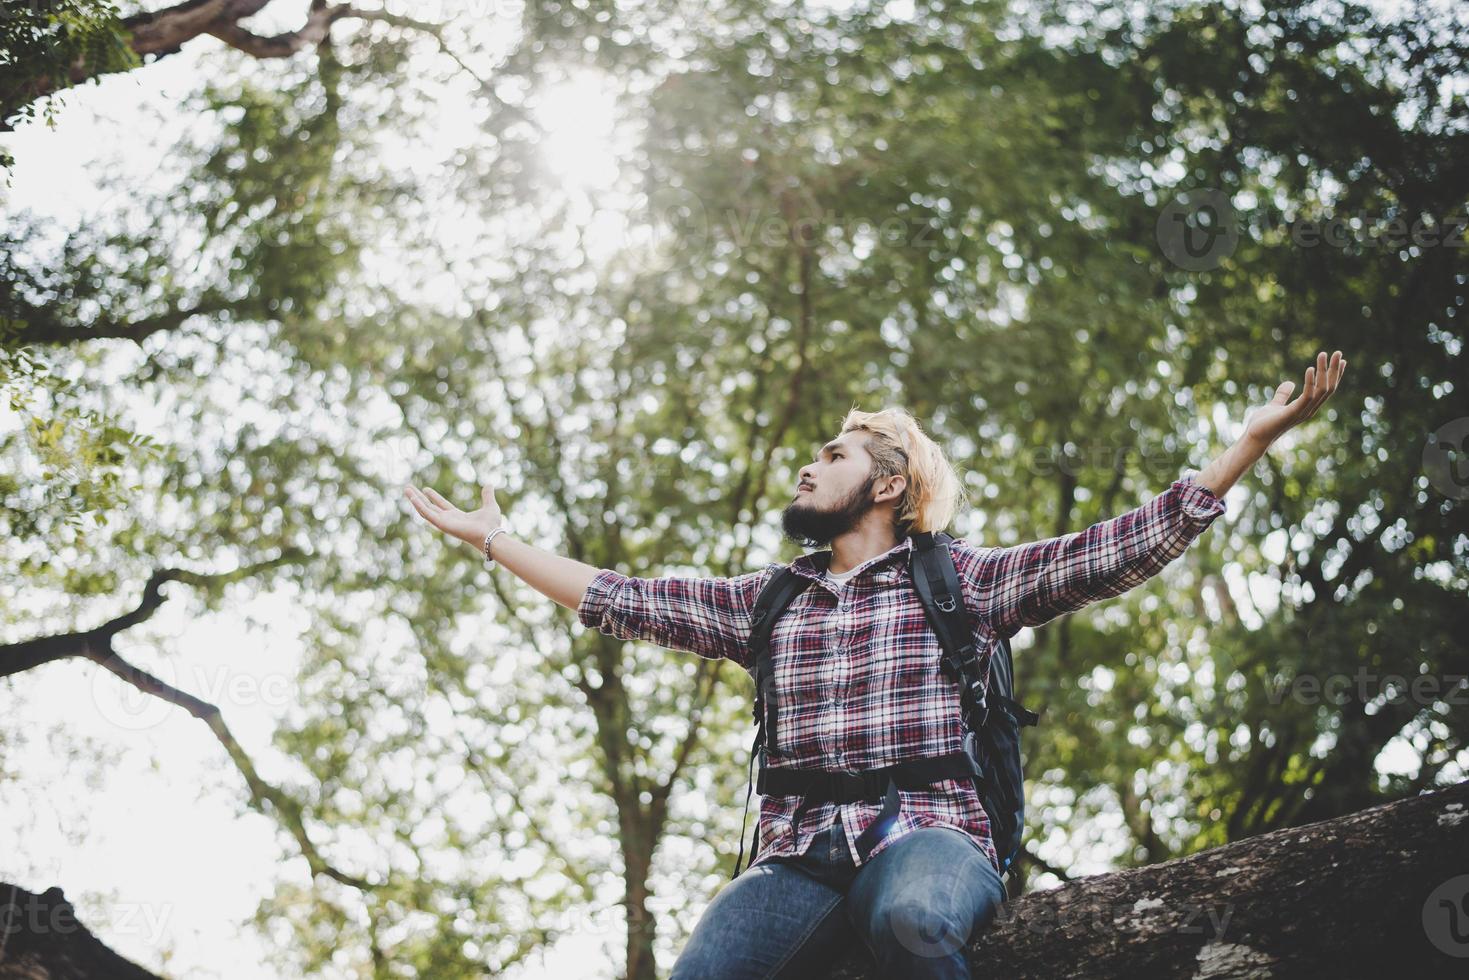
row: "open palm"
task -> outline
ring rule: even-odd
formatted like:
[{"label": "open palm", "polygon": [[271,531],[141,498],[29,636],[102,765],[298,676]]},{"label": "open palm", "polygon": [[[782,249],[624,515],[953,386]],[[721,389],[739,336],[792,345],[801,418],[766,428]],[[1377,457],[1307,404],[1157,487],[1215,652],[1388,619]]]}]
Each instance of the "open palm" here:
[{"label": "open palm", "polygon": [[501,512],[495,500],[493,488],[489,486],[482,487],[482,506],[476,510],[467,512],[456,507],[431,488],[420,489],[408,485],[404,490],[405,495],[418,513],[431,524],[448,535],[479,546],[489,532],[503,521]]},{"label": "open palm", "polygon": [[1288,401],[1295,386],[1293,382],[1282,382],[1270,402],[1253,412],[1246,423],[1246,437],[1268,445],[1289,429],[1311,417],[1338,387],[1346,366],[1341,351],[1335,351],[1328,362],[1326,352],[1319,352],[1315,364],[1306,369],[1300,394],[1292,401]]}]

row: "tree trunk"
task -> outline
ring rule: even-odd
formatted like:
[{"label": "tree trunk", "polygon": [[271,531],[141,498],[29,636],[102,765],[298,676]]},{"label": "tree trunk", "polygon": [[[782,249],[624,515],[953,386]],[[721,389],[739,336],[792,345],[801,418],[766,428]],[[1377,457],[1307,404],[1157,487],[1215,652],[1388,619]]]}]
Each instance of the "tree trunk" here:
[{"label": "tree trunk", "polygon": [[[1077,879],[1057,889],[1035,892],[1006,904],[990,927],[968,949],[974,977],[1031,980],[1134,978],[1370,978],[1416,979],[1469,976],[1469,784],[1468,780],[1446,789],[1328,820],[1277,831],[1152,866]],[[826,976],[831,980],[866,980],[876,975],[865,949],[844,956]]]}]

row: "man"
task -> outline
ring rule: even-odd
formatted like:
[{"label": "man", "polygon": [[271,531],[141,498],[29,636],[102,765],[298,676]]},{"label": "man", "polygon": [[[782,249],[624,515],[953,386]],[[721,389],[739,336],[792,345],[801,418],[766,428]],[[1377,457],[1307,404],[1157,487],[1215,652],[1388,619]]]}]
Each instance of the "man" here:
[{"label": "man", "polygon": [[[910,534],[948,526],[963,488],[941,449],[900,409],[867,414],[853,410],[834,439],[800,473],[796,494],[781,516],[786,536],[831,549],[800,557],[790,567],[812,581],[777,622],[771,639],[781,723],[771,765],[852,772],[958,751],[962,733],[957,686],[940,670],[941,651],[909,578]],[[673,980],[816,976],[855,932],[871,951],[885,977],[968,978],[964,944],[993,920],[1004,893],[987,817],[970,781],[946,779],[901,796],[900,819],[865,853],[856,845],[882,808],[880,802],[813,802],[797,796],[762,796],[757,856],[750,868],[715,896],[674,967]],[[1175,558],[1225,510],[1221,497],[1282,433],[1310,417],[1339,384],[1346,365],[1339,351],[1306,370],[1301,394],[1290,402],[1293,383],[1282,383],[1271,400],[1251,415],[1241,438],[1197,475],[1186,475],[1140,508],[1073,534],[1015,547],[985,548],[958,539],[950,545],[979,649],[987,660],[999,638],[1138,586]],[[632,578],[551,554],[505,533],[491,487],[483,489],[481,509],[463,513],[432,490],[405,492],[419,514],[446,533],[489,551],[488,556],[604,633],[736,662],[750,671],[750,612],[761,589],[780,564],[733,578]]]}]

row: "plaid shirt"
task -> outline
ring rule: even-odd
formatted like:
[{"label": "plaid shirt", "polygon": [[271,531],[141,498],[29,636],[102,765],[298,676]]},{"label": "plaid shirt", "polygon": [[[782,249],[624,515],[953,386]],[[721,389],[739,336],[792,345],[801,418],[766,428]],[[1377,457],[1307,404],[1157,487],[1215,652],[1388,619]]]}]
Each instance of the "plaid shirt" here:
[{"label": "plaid shirt", "polygon": [[[887,766],[909,758],[961,752],[962,726],[957,686],[941,671],[942,650],[926,619],[909,574],[912,540],[906,538],[888,552],[868,559],[844,585],[836,587],[824,577],[830,551],[803,555],[789,566],[812,581],[775,624],[771,640],[780,717],[779,745],[768,747],[768,765],[855,771]],[[1226,508],[1214,493],[1186,475],[1143,506],[1079,532],[1013,547],[980,547],[958,538],[949,547],[962,582],[977,649],[986,670],[997,639],[1140,585],[1183,551]],[[773,563],[758,571],[734,577],[637,578],[602,569],[590,584],[576,612],[582,625],[625,640],[638,639],[712,659],[728,658],[753,674],[749,655],[750,617],[758,593],[781,563]],[[814,836],[840,815],[852,855],[857,838],[881,810],[881,801],[812,805],[792,828],[800,796],[761,797],[758,847],[752,864],[773,856],[803,854]],[[943,825],[963,831],[1000,870],[987,816],[970,781],[950,779],[921,792],[900,791],[901,818],[868,855],[869,860],[913,829]]]}]

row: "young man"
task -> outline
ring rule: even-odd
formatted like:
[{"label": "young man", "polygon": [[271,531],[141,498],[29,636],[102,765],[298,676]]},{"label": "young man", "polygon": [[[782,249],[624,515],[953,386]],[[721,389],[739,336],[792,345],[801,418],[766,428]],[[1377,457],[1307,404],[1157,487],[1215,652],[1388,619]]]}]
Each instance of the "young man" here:
[{"label": "young man", "polygon": [[[944,530],[962,496],[962,485],[940,449],[904,411],[854,412],[799,476],[799,486],[781,518],[787,536],[831,549],[802,556],[789,567],[812,581],[777,622],[770,641],[780,722],[770,766],[855,772],[958,751],[963,734],[957,686],[941,671],[941,649],[908,577],[913,532]],[[885,977],[968,978],[964,945],[993,920],[1004,894],[988,818],[969,780],[942,779],[917,792],[902,791],[899,819],[874,843],[858,846],[882,802],[834,803],[771,794],[762,797],[757,855],[750,868],[715,896],[673,968],[673,980],[815,976],[856,934],[871,950]],[[1155,575],[1224,511],[1222,496],[1282,433],[1313,415],[1339,384],[1346,365],[1339,351],[1306,369],[1302,393],[1292,402],[1290,381],[1250,417],[1241,438],[1197,475],[1186,475],[1140,508],[1077,533],[1015,547],[987,549],[958,539],[950,545],[981,656],[987,660],[998,638],[1121,593]],[[548,553],[508,534],[489,486],[477,511],[462,513],[436,491],[404,490],[418,513],[444,532],[472,544],[554,601],[576,611],[581,624],[624,639],[639,639],[710,658],[728,658],[750,671],[751,611],[761,588],[781,564],[732,578],[633,578]]]}]

